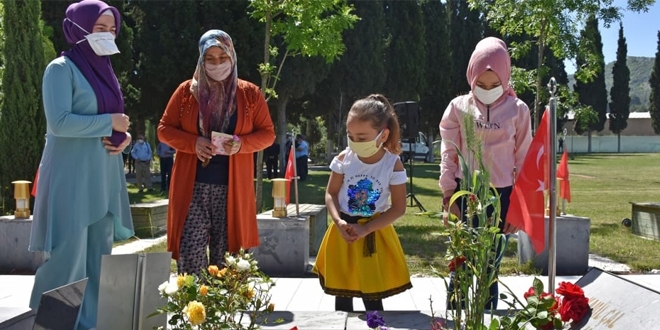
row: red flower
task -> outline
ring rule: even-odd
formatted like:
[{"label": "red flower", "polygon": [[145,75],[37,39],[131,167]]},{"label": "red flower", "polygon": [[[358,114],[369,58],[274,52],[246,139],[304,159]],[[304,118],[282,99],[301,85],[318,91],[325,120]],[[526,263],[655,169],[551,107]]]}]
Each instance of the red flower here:
[{"label": "red flower", "polygon": [[464,256],[460,256],[455,258],[449,263],[449,267],[448,265],[450,271],[453,272],[455,271],[457,267],[459,267],[465,262],[466,258]]},{"label": "red flower", "polygon": [[551,294],[547,293],[544,292],[541,296],[540,298],[543,299],[547,297],[552,297],[553,301],[554,299],[554,304],[549,308],[549,312],[553,312],[551,313],[557,312],[559,305],[557,297]]},{"label": "red flower", "polygon": [[555,329],[554,326],[553,321],[551,321],[547,323],[546,324],[541,326],[540,329],[541,330],[551,330]]},{"label": "red flower", "polygon": [[524,294],[524,299],[527,300],[527,298],[532,297],[530,296],[535,296],[535,292],[533,287],[530,287],[528,291]]},{"label": "red flower", "polygon": [[589,299],[583,296],[573,297],[575,298],[569,298],[565,295],[559,311],[562,321],[567,322],[572,319],[574,323],[580,322],[585,315],[586,315],[590,308],[588,303]]},{"label": "red flower", "polygon": [[477,201],[477,196],[474,194],[470,194],[469,196],[469,200],[470,202],[474,202]]},{"label": "red flower", "polygon": [[558,287],[556,291],[556,293],[561,295],[565,298],[569,298],[569,299],[573,298],[584,297],[584,293],[582,289],[578,286],[569,282],[561,282]]}]

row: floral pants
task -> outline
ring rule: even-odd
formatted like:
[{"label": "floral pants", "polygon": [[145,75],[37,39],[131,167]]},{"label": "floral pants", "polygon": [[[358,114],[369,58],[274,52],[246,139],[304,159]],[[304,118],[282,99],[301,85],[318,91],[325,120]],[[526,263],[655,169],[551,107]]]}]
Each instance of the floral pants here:
[{"label": "floral pants", "polygon": [[[218,185],[195,182],[192,199],[183,229],[180,244],[179,258],[177,262],[177,269],[180,274],[186,273],[200,275],[201,270],[206,268],[210,265],[224,265],[224,256],[228,248],[227,226],[227,195],[228,187],[224,185]],[[209,251],[207,257],[207,246]]]}]

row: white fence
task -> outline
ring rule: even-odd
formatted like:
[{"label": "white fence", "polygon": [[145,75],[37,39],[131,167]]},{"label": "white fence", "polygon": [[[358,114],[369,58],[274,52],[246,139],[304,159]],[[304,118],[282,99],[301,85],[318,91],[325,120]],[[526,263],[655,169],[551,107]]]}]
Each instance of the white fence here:
[{"label": "white fence", "polygon": [[[620,152],[625,153],[651,153],[660,152],[660,136],[621,136],[621,148]],[[591,153],[617,153],[617,136],[594,136],[591,137]],[[569,152],[588,153],[588,136],[575,136],[567,135],[563,145]]]}]

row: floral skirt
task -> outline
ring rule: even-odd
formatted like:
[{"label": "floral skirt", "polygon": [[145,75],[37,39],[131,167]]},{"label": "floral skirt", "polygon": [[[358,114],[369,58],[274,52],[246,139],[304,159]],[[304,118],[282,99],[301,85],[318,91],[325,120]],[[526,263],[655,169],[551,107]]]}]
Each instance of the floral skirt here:
[{"label": "floral skirt", "polygon": [[366,237],[349,244],[342,237],[334,222],[328,229],[321,244],[313,271],[318,275],[322,288],[326,294],[344,297],[359,297],[371,300],[382,299],[399,293],[411,288],[410,276],[404,254],[397,234],[392,225],[386,227],[374,232],[372,238]]}]

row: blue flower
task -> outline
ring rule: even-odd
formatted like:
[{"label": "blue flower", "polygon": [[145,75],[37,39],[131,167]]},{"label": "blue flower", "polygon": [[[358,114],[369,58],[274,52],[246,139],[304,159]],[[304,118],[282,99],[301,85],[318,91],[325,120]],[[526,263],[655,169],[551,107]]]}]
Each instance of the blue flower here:
[{"label": "blue flower", "polygon": [[383,317],[376,311],[373,312],[367,312],[366,316],[367,318],[367,324],[369,328],[375,328],[382,327],[379,329],[383,330],[387,330],[387,328],[384,328],[385,324]]}]

